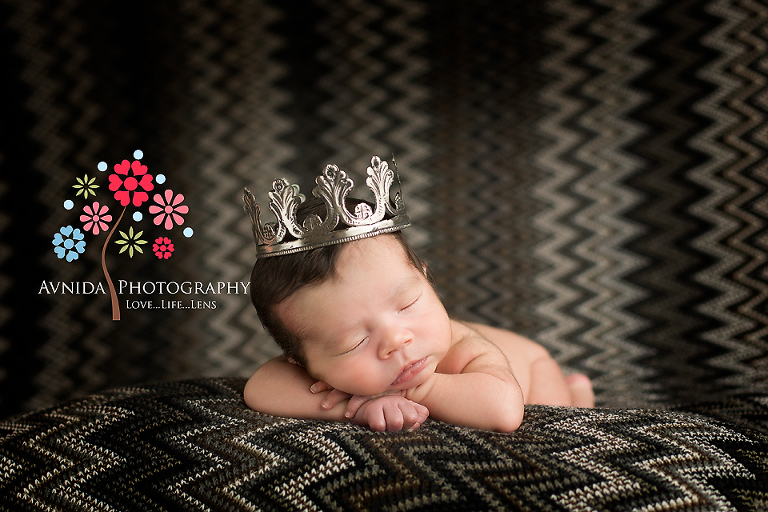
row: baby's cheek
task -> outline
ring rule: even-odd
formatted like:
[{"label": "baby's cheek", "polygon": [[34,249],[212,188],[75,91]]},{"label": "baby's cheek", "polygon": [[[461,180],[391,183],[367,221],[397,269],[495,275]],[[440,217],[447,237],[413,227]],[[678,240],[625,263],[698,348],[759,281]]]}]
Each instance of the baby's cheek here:
[{"label": "baby's cheek", "polygon": [[390,383],[385,381],[380,377],[380,373],[369,367],[362,365],[357,365],[347,369],[343,376],[339,375],[340,386],[343,385],[347,389],[339,388],[348,393],[361,395],[365,396],[377,394],[386,391]]}]

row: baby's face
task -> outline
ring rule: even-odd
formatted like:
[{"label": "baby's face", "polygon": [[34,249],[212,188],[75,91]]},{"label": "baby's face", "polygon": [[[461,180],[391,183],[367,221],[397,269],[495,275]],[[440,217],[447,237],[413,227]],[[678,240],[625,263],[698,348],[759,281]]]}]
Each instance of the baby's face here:
[{"label": "baby's face", "polygon": [[337,262],[337,275],[318,285],[303,287],[277,306],[277,311],[287,328],[301,339],[310,375],[350,394],[373,395],[387,391],[409,389],[426,381],[450,347],[451,337],[450,320],[442,304],[424,275],[413,266],[399,242],[393,236],[382,235],[345,244]]}]

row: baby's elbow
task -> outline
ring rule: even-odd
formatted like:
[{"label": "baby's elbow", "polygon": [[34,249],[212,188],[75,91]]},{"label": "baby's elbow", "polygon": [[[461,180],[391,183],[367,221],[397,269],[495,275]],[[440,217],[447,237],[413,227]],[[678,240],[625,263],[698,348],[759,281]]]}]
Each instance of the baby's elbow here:
[{"label": "baby's elbow", "polygon": [[272,388],[275,382],[280,381],[280,365],[273,360],[261,366],[248,380],[245,385],[243,392],[243,398],[247,406],[251,409],[255,411],[267,414],[272,414],[275,412],[273,406],[273,395]]},{"label": "baby's elbow", "polygon": [[517,430],[522,423],[524,414],[524,407],[521,393],[510,393],[502,403],[497,409],[492,422],[491,430],[499,432],[512,432]]},{"label": "baby's elbow", "polygon": [[491,430],[499,432],[513,432],[517,430],[522,423],[524,412],[522,405],[519,409],[508,408],[509,410],[504,411],[495,418]]},{"label": "baby's elbow", "polygon": [[243,397],[246,404],[251,410],[259,411],[262,405],[260,402],[259,398],[261,395],[258,391],[257,383],[253,377],[247,381],[243,393]]}]

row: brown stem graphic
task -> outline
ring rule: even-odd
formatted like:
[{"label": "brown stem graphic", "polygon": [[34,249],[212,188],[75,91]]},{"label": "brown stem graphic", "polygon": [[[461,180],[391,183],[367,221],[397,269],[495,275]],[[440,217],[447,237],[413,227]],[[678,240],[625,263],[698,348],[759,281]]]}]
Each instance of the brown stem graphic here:
[{"label": "brown stem graphic", "polygon": [[106,250],[111,237],[121,220],[128,206],[126,206],[106,238],[103,246],[101,259],[102,267],[110,292],[112,304],[112,315],[114,321],[120,321],[120,310],[119,303],[116,291],[106,266]]}]

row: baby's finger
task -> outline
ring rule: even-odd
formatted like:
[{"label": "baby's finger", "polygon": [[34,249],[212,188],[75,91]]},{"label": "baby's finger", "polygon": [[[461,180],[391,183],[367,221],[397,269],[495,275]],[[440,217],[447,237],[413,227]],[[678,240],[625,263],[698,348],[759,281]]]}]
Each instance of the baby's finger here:
[{"label": "baby's finger", "polygon": [[344,400],[345,400],[351,396],[349,394],[333,388],[323,401],[321,405],[323,409],[331,409],[339,403]]},{"label": "baby's finger", "polygon": [[310,386],[310,391],[313,393],[319,393],[325,391],[332,390],[333,388],[329,385],[323,381],[319,381],[317,382],[316,382]]},{"label": "baby's finger", "polygon": [[422,423],[427,419],[429,415],[429,411],[427,407],[421,404],[416,403],[416,408],[418,412],[418,418],[420,423]]},{"label": "baby's finger", "polygon": [[395,403],[386,403],[383,408],[387,431],[401,431],[404,425],[404,414],[399,405]]},{"label": "baby's finger", "polygon": [[398,405],[401,412],[403,420],[403,428],[411,428],[413,424],[418,421],[418,415],[416,410],[411,404],[403,403]]},{"label": "baby's finger", "polygon": [[403,417],[403,427],[409,429],[413,428],[413,424],[420,423],[419,412],[415,406],[419,404],[406,402],[402,402],[398,405],[400,410]]},{"label": "baby's finger", "polygon": [[371,398],[367,396],[353,395],[350,399],[347,405],[347,408],[345,413],[345,417],[350,418],[354,417],[357,412],[362,405]]},{"label": "baby's finger", "polygon": [[381,432],[386,430],[387,426],[385,417],[383,409],[377,407],[370,411],[368,418],[368,422],[369,428],[373,431]]},{"label": "baby's finger", "polygon": [[414,430],[424,423],[428,417],[429,413],[428,408],[418,403],[414,403],[415,419],[410,427],[410,430]]}]

